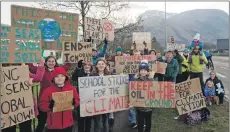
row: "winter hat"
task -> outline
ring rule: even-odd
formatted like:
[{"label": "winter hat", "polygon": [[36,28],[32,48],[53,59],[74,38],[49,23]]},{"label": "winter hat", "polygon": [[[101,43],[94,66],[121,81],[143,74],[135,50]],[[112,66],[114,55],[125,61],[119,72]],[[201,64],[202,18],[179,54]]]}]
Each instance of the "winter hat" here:
[{"label": "winter hat", "polygon": [[142,60],[139,66],[139,71],[143,69],[147,70],[149,73],[149,65],[147,60]]},{"label": "winter hat", "polygon": [[67,74],[65,69],[62,67],[56,67],[52,73],[51,77],[52,81],[57,75],[61,74],[65,76],[66,76],[66,80],[70,79],[69,78]]},{"label": "winter hat", "polygon": [[122,48],[121,47],[117,47],[116,50],[116,52],[120,52],[118,51],[122,52]]},{"label": "winter hat", "polygon": [[195,37],[194,35],[194,40],[197,39],[195,40],[200,40],[200,34],[198,33],[196,33]]},{"label": "winter hat", "polygon": [[187,48],[185,48],[183,52],[188,53],[189,53],[189,49]]}]

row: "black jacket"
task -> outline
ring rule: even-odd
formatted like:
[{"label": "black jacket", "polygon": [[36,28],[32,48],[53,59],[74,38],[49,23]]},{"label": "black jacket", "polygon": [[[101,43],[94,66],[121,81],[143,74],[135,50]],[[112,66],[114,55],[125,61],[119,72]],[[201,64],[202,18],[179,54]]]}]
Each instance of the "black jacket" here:
[{"label": "black jacket", "polygon": [[[218,86],[222,86],[221,87],[224,91],[224,87],[222,81],[217,77],[213,78],[215,79],[208,78],[205,83],[205,84],[209,81],[213,81],[215,88],[216,89],[218,89]],[[215,89],[216,95],[218,95],[218,93]]]}]

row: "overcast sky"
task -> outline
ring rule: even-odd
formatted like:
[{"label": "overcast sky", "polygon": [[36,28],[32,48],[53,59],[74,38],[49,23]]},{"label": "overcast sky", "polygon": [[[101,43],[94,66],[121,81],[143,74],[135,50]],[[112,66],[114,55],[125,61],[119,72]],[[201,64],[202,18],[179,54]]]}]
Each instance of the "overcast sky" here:
[{"label": "overcast sky", "polygon": [[[167,2],[166,7],[166,12],[175,13],[180,13],[188,10],[199,9],[219,9],[224,11],[229,14],[229,3],[227,2]],[[163,2],[130,2],[130,9],[125,10],[128,12],[124,15],[127,15],[133,19],[134,19],[139,15],[144,12],[148,10],[157,10],[164,11],[165,9],[165,3]],[[11,4],[27,6],[32,6],[30,5],[37,6],[37,4],[33,2],[1,2],[1,23],[8,24],[10,24],[11,20],[9,19],[11,18],[10,13],[10,8]]]}]

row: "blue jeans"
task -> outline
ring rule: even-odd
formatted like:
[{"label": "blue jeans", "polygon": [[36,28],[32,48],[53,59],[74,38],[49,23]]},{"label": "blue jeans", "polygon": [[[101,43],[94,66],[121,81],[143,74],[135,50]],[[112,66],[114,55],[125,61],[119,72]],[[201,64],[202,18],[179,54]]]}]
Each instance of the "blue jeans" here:
[{"label": "blue jeans", "polygon": [[129,114],[128,118],[131,124],[132,123],[136,123],[136,109],[135,108],[131,108],[130,110],[129,108]]}]

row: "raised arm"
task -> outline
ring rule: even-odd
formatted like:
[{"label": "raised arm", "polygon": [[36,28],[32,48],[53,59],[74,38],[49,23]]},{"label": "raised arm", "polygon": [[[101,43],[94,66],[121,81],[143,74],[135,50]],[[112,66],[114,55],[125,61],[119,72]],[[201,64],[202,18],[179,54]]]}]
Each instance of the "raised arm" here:
[{"label": "raised arm", "polygon": [[100,57],[104,57],[107,47],[108,43],[106,39],[104,41],[104,45],[102,49],[98,54],[97,56]]}]

